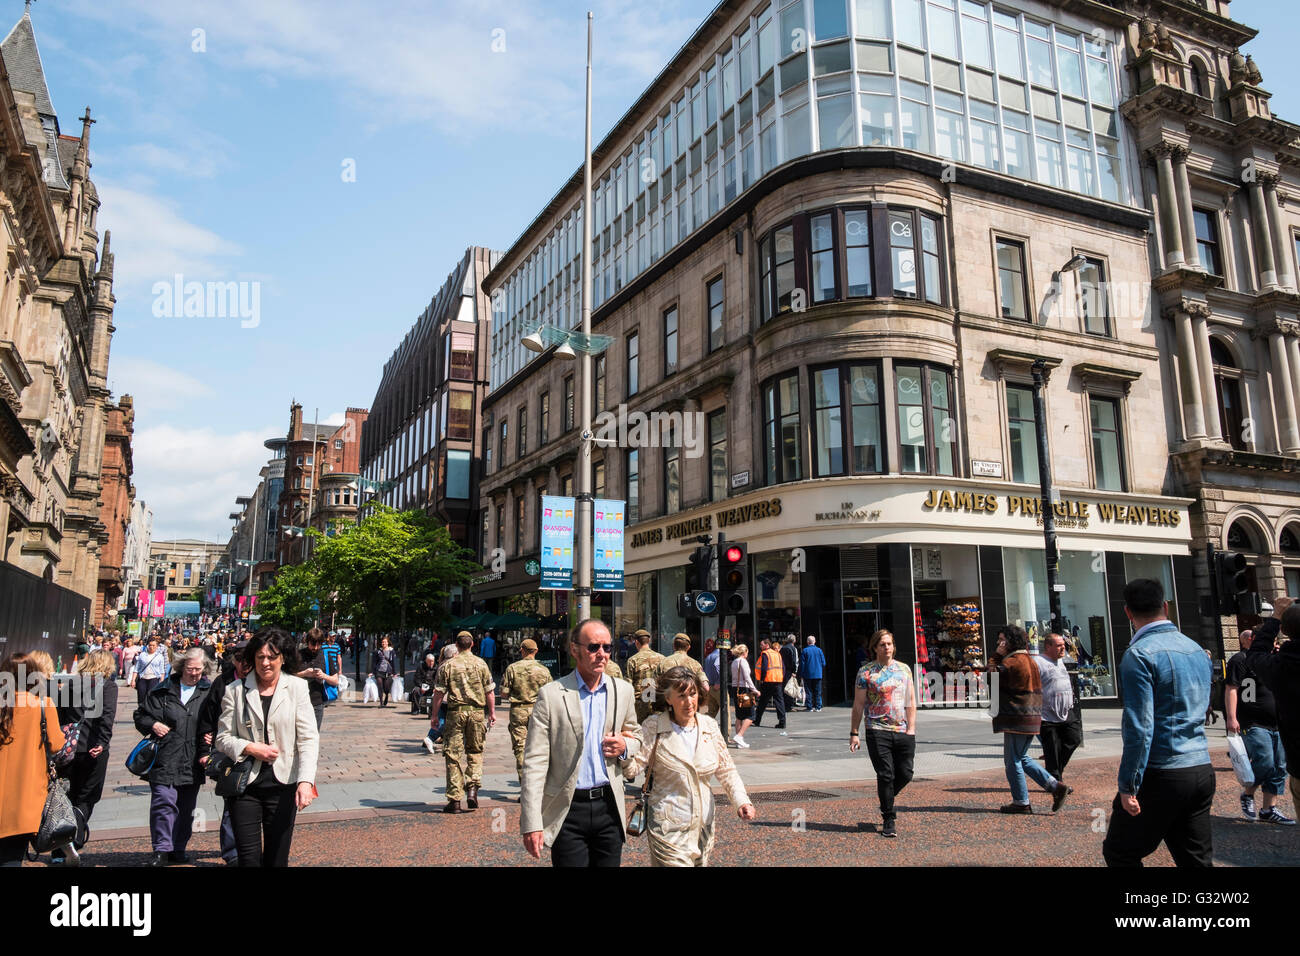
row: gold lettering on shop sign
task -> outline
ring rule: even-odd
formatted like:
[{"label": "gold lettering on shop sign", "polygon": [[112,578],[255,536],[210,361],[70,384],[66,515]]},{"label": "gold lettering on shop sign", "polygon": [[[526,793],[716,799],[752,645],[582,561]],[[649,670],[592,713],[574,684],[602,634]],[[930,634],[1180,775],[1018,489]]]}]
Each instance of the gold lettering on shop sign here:
[{"label": "gold lettering on shop sign", "polygon": [[922,507],[928,510],[953,511],[962,511],[974,513],[995,513],[998,507],[996,495],[981,493],[959,492],[955,495],[949,491],[931,488]]},{"label": "gold lettering on shop sign", "polygon": [[635,533],[630,540],[630,547],[638,548],[670,540],[686,538],[711,532],[715,524],[719,528],[731,527],[751,521],[777,517],[782,514],[782,503],[780,497],[768,500],[725,510],[670,524],[662,528],[657,528]]}]

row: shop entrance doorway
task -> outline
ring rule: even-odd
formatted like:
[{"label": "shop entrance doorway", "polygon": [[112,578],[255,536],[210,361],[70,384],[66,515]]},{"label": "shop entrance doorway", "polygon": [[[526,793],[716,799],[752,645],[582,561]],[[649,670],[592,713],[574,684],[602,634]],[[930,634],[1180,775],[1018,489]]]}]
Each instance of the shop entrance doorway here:
[{"label": "shop entrance doorway", "polygon": [[842,616],[844,635],[844,700],[852,701],[855,691],[855,684],[858,670],[871,659],[866,645],[873,633],[882,626],[880,622],[880,612],[876,611],[845,612]]}]

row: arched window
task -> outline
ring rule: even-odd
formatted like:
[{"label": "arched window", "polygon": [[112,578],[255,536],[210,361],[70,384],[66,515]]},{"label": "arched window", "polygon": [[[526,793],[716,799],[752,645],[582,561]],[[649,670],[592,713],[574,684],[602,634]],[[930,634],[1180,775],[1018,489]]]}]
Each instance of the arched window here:
[{"label": "arched window", "polygon": [[1220,418],[1221,433],[1234,449],[1247,450],[1247,443],[1245,437],[1248,433],[1246,413],[1241,398],[1241,372],[1227,346],[1218,338],[1210,336],[1210,351],[1216,395]]},{"label": "arched window", "polygon": [[1191,92],[1202,97],[1210,97],[1210,87],[1207,70],[1200,59],[1193,57],[1190,61],[1190,70]]},{"label": "arched window", "polygon": [[1228,550],[1241,552],[1249,554],[1263,554],[1267,551],[1262,545],[1261,537],[1256,526],[1249,520],[1237,519],[1229,528],[1226,541]]}]

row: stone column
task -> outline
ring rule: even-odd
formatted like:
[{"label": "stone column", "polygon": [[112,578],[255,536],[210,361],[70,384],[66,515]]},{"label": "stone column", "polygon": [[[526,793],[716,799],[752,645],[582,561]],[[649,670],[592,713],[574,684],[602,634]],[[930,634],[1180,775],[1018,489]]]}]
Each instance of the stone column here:
[{"label": "stone column", "polygon": [[1277,187],[1280,179],[1278,175],[1268,175],[1262,177],[1267,216],[1273,240],[1273,246],[1279,286],[1293,291],[1296,287],[1295,277],[1292,272],[1288,236],[1283,224]]},{"label": "stone column", "polygon": [[[1292,394],[1297,396],[1298,410],[1300,412],[1300,334],[1297,334],[1298,328],[1293,326],[1285,337],[1285,341],[1291,373],[1291,386]],[[1300,419],[1296,424],[1300,429]]]},{"label": "stone column", "polygon": [[1275,323],[1268,329],[1269,347],[1273,375],[1274,395],[1279,421],[1279,435],[1283,452],[1290,454],[1300,453],[1300,432],[1297,428],[1297,408],[1290,361],[1285,340],[1288,323]]},{"label": "stone column", "polygon": [[1213,440],[1223,439],[1220,413],[1214,384],[1212,360],[1209,346],[1208,319],[1211,310],[1205,303],[1191,302],[1186,308],[1192,320],[1198,374],[1198,383],[1201,395],[1206,433],[1206,437]]},{"label": "stone column", "polygon": [[1249,193],[1255,252],[1259,287],[1263,290],[1275,290],[1278,286],[1276,269],[1266,207],[1261,183],[1257,180],[1249,184]]},{"label": "stone column", "polygon": [[1182,405],[1184,428],[1183,440],[1189,440],[1206,437],[1204,412],[1202,405],[1197,357],[1194,343],[1191,318],[1186,309],[1179,305],[1167,310],[1165,314],[1174,323],[1176,338],[1176,359],[1178,366],[1180,397]]},{"label": "stone column", "polygon": [[1172,151],[1172,160],[1175,177],[1175,187],[1182,230],[1185,264],[1187,268],[1202,270],[1197,249],[1194,216],[1187,170],[1187,158],[1190,150],[1179,146]]},{"label": "stone column", "polygon": [[1164,268],[1170,270],[1181,267],[1185,263],[1171,155],[1173,147],[1163,142],[1151,150],[1151,157],[1156,167],[1158,180],[1158,199],[1161,227]]}]

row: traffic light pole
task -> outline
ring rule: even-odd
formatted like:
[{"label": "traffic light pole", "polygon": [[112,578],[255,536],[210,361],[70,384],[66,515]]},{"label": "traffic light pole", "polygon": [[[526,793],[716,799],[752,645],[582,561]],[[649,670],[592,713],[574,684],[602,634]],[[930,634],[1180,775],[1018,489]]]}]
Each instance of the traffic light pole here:
[{"label": "traffic light pole", "polygon": [[[724,647],[721,638],[721,631],[724,627],[729,635],[734,633],[734,615],[725,615],[719,614],[719,632],[717,641],[719,658],[719,706],[718,721],[725,740],[730,735],[729,718],[729,682],[730,660],[730,638]],[[720,532],[717,537],[717,549],[715,553],[718,557],[713,563],[711,579],[715,587],[715,595],[721,588],[720,572],[721,556],[724,552],[725,534]]]}]

